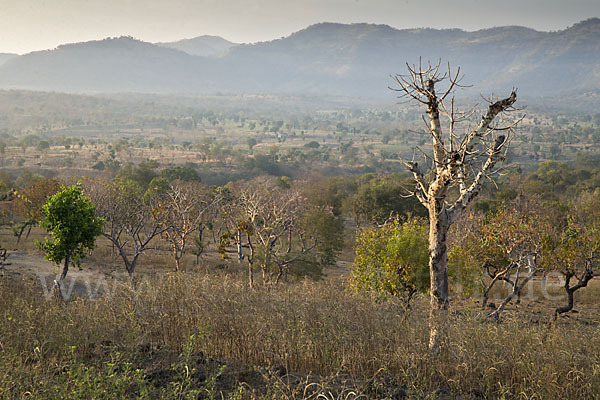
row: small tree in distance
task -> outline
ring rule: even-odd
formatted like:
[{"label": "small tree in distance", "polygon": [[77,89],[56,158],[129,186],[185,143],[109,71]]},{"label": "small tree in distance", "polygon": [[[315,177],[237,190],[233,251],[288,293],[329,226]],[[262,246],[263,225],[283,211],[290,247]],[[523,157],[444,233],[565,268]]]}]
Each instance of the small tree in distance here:
[{"label": "small tree in distance", "polygon": [[51,197],[42,208],[42,218],[40,225],[52,236],[52,240],[46,238],[44,242],[37,242],[38,247],[46,252],[46,259],[59,264],[64,261],[63,269],[55,283],[55,287],[60,295],[61,284],[67,274],[71,261],[78,265],[80,260],[85,257],[85,250],[92,250],[95,246],[95,240],[102,232],[103,219],[96,216],[94,206],[84,194],[80,185],[76,184],[69,187],[61,187],[60,191]]},{"label": "small tree in distance", "polygon": [[[520,194],[514,201],[503,203],[497,211],[470,221],[470,231],[462,236],[451,252],[453,266],[469,264],[479,267],[481,274],[487,279],[482,288],[483,292],[482,309],[493,308],[490,317],[498,318],[508,304],[514,299],[519,303],[522,291],[533,278],[547,267],[548,244],[554,230],[559,231],[564,228],[563,219],[558,211],[536,198],[529,199]],[[506,283],[509,288],[509,293],[498,306],[488,303],[489,296],[493,287],[500,282]]]},{"label": "small tree in distance", "polygon": [[[478,193],[484,181],[496,173],[496,165],[504,159],[515,123],[501,127],[495,122],[495,118],[511,109],[517,98],[515,89],[507,98],[493,102],[490,98],[489,107],[478,122],[469,119],[475,112],[463,113],[455,111],[453,93],[460,84],[460,67],[453,73],[448,65],[448,73],[440,73],[440,63],[423,68],[420,61],[418,66],[407,65],[408,74],[394,76],[397,87],[391,89],[398,92],[402,98],[422,104],[427,108],[426,134],[431,138],[431,150],[419,149],[425,158],[425,169],[414,160],[404,162],[416,181],[415,195],[429,213],[429,257],[431,310],[429,347],[433,355],[438,353],[446,337],[445,321],[449,304],[448,289],[448,269],[447,236],[451,225]],[[436,85],[446,81],[448,86],[439,95],[436,91]],[[441,120],[444,116],[448,120],[449,131],[443,132]],[[458,129],[460,122],[467,123],[466,129],[460,134]],[[448,97],[450,104],[445,103]]]},{"label": "small tree in distance", "polygon": [[169,187],[166,191],[156,202],[152,216],[161,224],[163,230],[162,235],[169,243],[175,264],[175,270],[180,271],[182,258],[185,253],[189,237],[200,228],[204,218],[208,211],[219,202],[220,198],[215,191],[208,187],[193,183],[186,183],[178,182]]},{"label": "small tree in distance", "polygon": [[586,193],[572,203],[565,228],[555,231],[554,237],[549,241],[550,249],[548,259],[548,268],[554,268],[564,276],[564,290],[567,296],[567,304],[556,308],[554,314],[554,321],[562,314],[573,311],[575,292],[586,287],[591,280],[598,275],[600,267],[600,197],[597,193]]},{"label": "small tree in distance", "polygon": [[14,227],[14,233],[17,237],[17,244],[19,243],[24,232],[27,228],[26,238],[28,238],[32,227],[38,223],[42,216],[41,214],[42,206],[46,203],[48,198],[58,192],[60,188],[60,184],[57,179],[45,178],[35,180],[17,193],[17,197],[14,202],[16,211],[25,219],[18,225]]},{"label": "small tree in distance", "polygon": [[[134,274],[140,255],[152,249],[150,245],[153,240],[164,232],[162,221],[163,216],[153,211],[159,197],[161,187],[154,187],[145,192],[141,187],[131,180],[108,182],[88,180],[86,184],[92,200],[98,210],[98,214],[102,216],[106,222],[102,234],[113,244],[124,263],[130,279],[134,283]],[[161,186],[164,180],[156,181],[157,186]]]}]

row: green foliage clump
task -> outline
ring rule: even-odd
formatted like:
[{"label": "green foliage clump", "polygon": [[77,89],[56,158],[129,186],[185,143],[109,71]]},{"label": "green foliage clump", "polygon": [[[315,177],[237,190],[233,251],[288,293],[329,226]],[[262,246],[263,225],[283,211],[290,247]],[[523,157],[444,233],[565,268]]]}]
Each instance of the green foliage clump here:
[{"label": "green foliage clump", "polygon": [[316,141],[311,141],[305,144],[304,143],[304,147],[308,148],[315,149],[320,147],[320,144]]},{"label": "green foliage clump", "polygon": [[44,397],[52,399],[124,399],[147,398],[150,394],[152,385],[145,380],[143,370],[134,368],[131,363],[120,360],[118,352],[111,361],[104,363],[100,366],[88,365],[82,362],[71,364],[57,377],[55,382],[47,382],[47,390],[42,390]]},{"label": "green foliage clump", "polygon": [[45,258],[58,264],[65,260],[66,269],[70,260],[78,264],[85,255],[85,250],[92,250],[95,246],[96,237],[102,234],[103,219],[96,216],[95,207],[84,194],[80,185],[76,184],[69,187],[61,187],[60,191],[49,198],[42,208],[42,219],[40,223],[43,228],[52,235],[52,240],[46,238],[43,243],[38,242],[38,246],[47,253]]},{"label": "green foliage clump", "polygon": [[357,237],[356,248],[356,256],[351,280],[351,284],[354,289],[360,292],[370,293],[378,297],[405,296],[408,303],[417,292],[426,292],[429,286],[428,250],[427,225],[423,220],[414,218],[404,222],[397,219],[387,222],[381,226],[363,230]]},{"label": "green foliage clump", "polygon": [[156,170],[159,166],[158,162],[154,160],[148,160],[139,163],[136,167],[132,162],[125,165],[118,171],[117,178],[120,180],[134,182],[142,188],[146,189],[152,180],[158,176]]},{"label": "green foliage clump", "polygon": [[331,266],[335,264],[339,252],[343,249],[344,243],[344,228],[342,219],[333,214],[332,207],[324,206],[323,207],[313,206],[308,210],[304,216],[303,225],[307,233],[311,236],[317,238],[316,250],[314,253],[317,262],[321,268]]},{"label": "green foliage clump", "polygon": [[201,178],[197,171],[193,165],[185,164],[186,165],[175,166],[167,168],[161,171],[161,176],[172,182],[176,180],[180,180],[186,182],[192,182],[190,181],[200,182]]},{"label": "green foliage clump", "polygon": [[366,174],[361,177],[360,182],[355,194],[346,201],[345,207],[353,216],[358,226],[363,222],[375,222],[381,225],[392,214],[398,215],[402,217],[409,216],[426,216],[425,210],[415,197],[406,197],[407,190],[405,188],[414,186],[414,182],[410,179],[401,175],[391,175],[378,177],[371,174]]}]

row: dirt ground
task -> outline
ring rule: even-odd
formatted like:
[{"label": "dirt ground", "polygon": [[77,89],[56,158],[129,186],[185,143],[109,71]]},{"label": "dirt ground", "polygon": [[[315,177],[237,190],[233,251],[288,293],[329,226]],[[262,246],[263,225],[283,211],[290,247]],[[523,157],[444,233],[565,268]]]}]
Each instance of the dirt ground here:
[{"label": "dirt ground", "polygon": [[[40,285],[44,296],[52,295],[53,282],[62,268],[51,262],[44,259],[43,255],[22,251],[8,251],[6,264],[0,267],[0,277],[6,277],[14,281],[33,279],[35,283]],[[79,269],[77,266],[71,266],[62,288],[64,297],[69,298],[83,296],[89,296],[93,298],[119,284],[126,275],[116,271],[108,271],[104,268],[84,261]]]}]

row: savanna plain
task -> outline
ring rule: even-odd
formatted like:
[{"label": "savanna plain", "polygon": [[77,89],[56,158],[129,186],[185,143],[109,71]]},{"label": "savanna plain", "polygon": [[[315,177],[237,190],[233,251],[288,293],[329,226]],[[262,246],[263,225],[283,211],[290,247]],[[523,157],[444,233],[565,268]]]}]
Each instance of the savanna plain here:
[{"label": "savanna plain", "polygon": [[[423,106],[375,102],[354,105],[302,96],[87,96],[12,90],[0,92],[0,225],[0,397],[64,399],[470,399],[600,399],[600,114],[594,112],[556,111],[535,103],[513,113],[515,128],[502,170],[494,171],[448,232],[449,307],[444,323],[443,351],[432,352],[430,342],[429,224],[426,210],[415,196],[415,177],[403,163],[434,152],[429,133],[423,130]],[[68,195],[87,201],[100,227],[91,242],[76,238],[76,252],[56,258],[61,228],[51,224],[52,209]],[[452,201],[460,196],[459,183],[447,190]]]}]

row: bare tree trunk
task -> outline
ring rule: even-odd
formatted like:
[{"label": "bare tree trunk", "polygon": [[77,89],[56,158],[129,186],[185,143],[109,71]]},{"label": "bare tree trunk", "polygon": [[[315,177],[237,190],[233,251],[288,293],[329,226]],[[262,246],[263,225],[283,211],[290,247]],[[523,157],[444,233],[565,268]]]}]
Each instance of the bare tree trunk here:
[{"label": "bare tree trunk", "polygon": [[499,318],[499,314],[503,311],[507,304],[516,296],[520,298],[520,294],[522,290],[529,281],[534,277],[537,272],[537,269],[535,263],[535,259],[533,256],[529,256],[527,262],[529,265],[529,273],[519,285],[519,269],[517,272],[512,288],[513,288],[511,292],[505,299],[498,308],[489,315],[489,317]]},{"label": "bare tree trunk", "polygon": [[[31,230],[31,226],[32,222],[30,221],[26,221],[28,222],[25,222],[19,231],[14,234],[18,237],[17,238],[16,244],[20,244],[19,243],[26,228],[29,227],[29,230]],[[28,232],[27,237],[28,239],[29,234]]]},{"label": "bare tree trunk", "polygon": [[68,272],[70,259],[70,255],[68,254],[65,258],[65,260],[61,275],[60,276],[60,281],[64,280]]},{"label": "bare tree trunk", "polygon": [[[498,279],[505,282],[514,290],[516,283],[517,282],[513,282],[508,276],[505,276],[500,278]],[[521,292],[520,290],[516,292],[517,299],[515,303],[516,304],[520,304],[521,296]]]},{"label": "bare tree trunk", "polygon": [[261,266],[262,278],[263,282],[263,286],[267,286],[268,278],[268,273],[266,264],[263,263]]},{"label": "bare tree trunk", "polygon": [[136,265],[139,254],[139,253],[135,255],[131,261],[129,259],[126,254],[124,249],[121,247],[117,246],[117,247],[122,258],[129,276],[132,286],[135,286],[135,282],[134,275]]},{"label": "bare tree trunk", "polygon": [[[198,244],[199,246],[203,246],[202,244],[204,227],[203,226],[201,223],[198,228]],[[200,247],[195,255],[195,265],[198,265],[200,256],[202,254],[200,251],[201,248]]]},{"label": "bare tree trunk", "polygon": [[[502,159],[508,143],[507,136],[494,134],[495,130],[500,129],[510,134],[513,125],[500,128],[491,125],[497,115],[505,111],[509,111],[516,100],[516,93],[514,89],[508,98],[490,104],[488,110],[474,129],[470,128],[464,136],[458,137],[455,132],[455,123],[459,120],[467,120],[455,114],[453,99],[449,108],[444,105],[444,99],[453,92],[460,79],[460,67],[452,74],[449,65],[447,74],[439,71],[440,63],[423,68],[419,59],[419,65],[411,68],[407,63],[408,75],[396,75],[395,80],[400,88],[392,90],[400,92],[400,97],[410,99],[427,106],[428,123],[426,123],[432,146],[432,157],[426,154],[427,164],[431,162],[433,175],[429,179],[415,160],[404,163],[413,175],[416,185],[414,193],[418,199],[428,210],[430,223],[429,242],[430,293],[431,299],[430,328],[430,353],[437,356],[447,341],[446,323],[448,306],[447,235],[450,226],[478,193],[484,180],[493,175],[496,163]],[[449,132],[444,136],[440,120],[440,108],[450,119]],[[449,205],[447,192],[454,183],[458,186],[458,197]],[[448,88],[439,97],[436,93],[435,85],[445,79],[449,80]],[[480,168],[475,168],[471,163],[482,163]]]},{"label": "bare tree trunk", "polygon": [[448,274],[447,269],[448,265],[447,246],[447,234],[449,227],[449,222],[445,213],[439,213],[434,209],[434,213],[430,213],[429,256],[430,282],[430,302],[431,306],[430,315],[430,335],[429,348],[433,354],[438,354],[447,338],[447,329],[446,325],[447,313],[449,303],[448,288]]},{"label": "bare tree trunk", "polygon": [[278,264],[278,272],[276,276],[275,283],[275,284],[279,284],[280,281],[284,274],[284,268],[282,265]]},{"label": "bare tree trunk", "polygon": [[29,224],[28,230],[26,235],[26,239],[30,239],[29,238],[32,228],[33,224]]},{"label": "bare tree trunk", "polygon": [[244,258],[243,254],[242,235],[242,231],[239,229],[238,228],[236,235],[237,250],[238,258],[238,262],[241,263],[243,262],[243,258]]},{"label": "bare tree trunk", "polygon": [[178,255],[176,251],[174,256],[175,260],[175,264],[176,272],[179,272],[180,270],[180,261],[181,257],[179,256]]},{"label": "bare tree trunk", "polygon": [[249,283],[249,287],[252,288],[254,287],[253,268],[253,264],[252,262],[248,262],[248,271]]},{"label": "bare tree trunk", "polygon": [[253,269],[254,257],[254,248],[249,234],[247,234],[248,244],[249,250],[249,254],[247,258],[248,262],[248,269],[249,287],[252,288],[254,287]]},{"label": "bare tree trunk", "polygon": [[500,278],[501,274],[506,273],[503,271],[494,275],[492,275],[488,269],[488,274],[492,279],[488,286],[486,288],[483,293],[482,304],[482,309],[485,310],[487,303],[489,299],[489,294],[495,284]]},{"label": "bare tree trunk", "polygon": [[135,263],[126,265],[126,269],[128,273],[128,275],[132,288],[135,288],[136,284],[134,272],[135,270]]},{"label": "bare tree trunk", "polygon": [[68,254],[65,258],[64,264],[60,275],[57,280],[54,280],[54,297],[61,300],[66,300],[66,299],[62,292],[62,284],[68,272],[70,259],[70,255]]},{"label": "bare tree trunk", "polygon": [[593,279],[594,275],[591,270],[585,270],[578,282],[575,286],[570,287],[570,281],[573,275],[567,275],[565,281],[564,288],[567,293],[568,301],[567,305],[555,308],[554,321],[556,321],[559,315],[570,311],[573,309],[574,301],[574,292],[582,288],[587,286],[588,282]]}]

